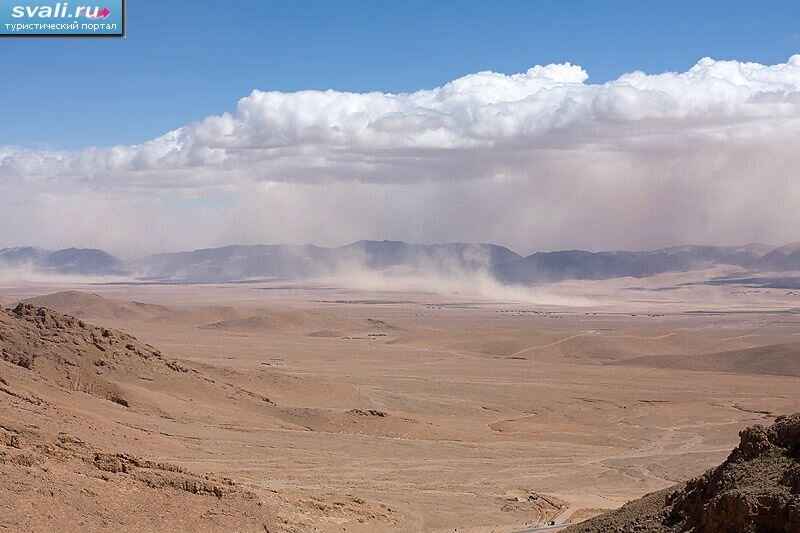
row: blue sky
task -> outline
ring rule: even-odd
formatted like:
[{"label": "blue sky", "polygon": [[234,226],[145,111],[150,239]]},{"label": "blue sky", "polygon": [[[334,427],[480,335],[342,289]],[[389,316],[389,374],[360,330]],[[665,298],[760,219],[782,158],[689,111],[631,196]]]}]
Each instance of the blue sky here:
[{"label": "blue sky", "polygon": [[592,82],[604,82],[632,69],[653,72],[686,70],[703,56],[771,64],[781,62],[800,49],[800,2],[791,2],[501,1],[284,1],[164,1],[128,0],[128,36],[124,39],[0,39],[2,78],[0,86],[0,145],[77,148],[82,146],[138,143],[211,114],[234,110],[237,100],[255,89],[291,91],[306,89],[400,92],[435,87],[463,75],[487,69],[505,73],[523,72],[532,65],[569,61],[585,67]]}]

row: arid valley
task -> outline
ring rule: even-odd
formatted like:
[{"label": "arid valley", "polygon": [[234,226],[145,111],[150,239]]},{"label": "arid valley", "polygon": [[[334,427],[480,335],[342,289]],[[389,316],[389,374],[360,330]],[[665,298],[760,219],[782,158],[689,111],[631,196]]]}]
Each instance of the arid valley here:
[{"label": "arid valley", "polygon": [[512,289],[496,300],[472,295],[337,286],[336,281],[205,284],[99,283],[73,281],[1,282],[0,301],[11,309],[20,301],[31,304],[9,312],[0,335],[43,352],[29,369],[6,353],[0,368],[0,440],[7,440],[1,456],[0,529],[49,530],[66,521],[87,529],[156,530],[168,514],[172,523],[193,530],[512,532],[545,525],[577,522],[701,473],[726,458],[744,427],[800,410],[800,290],[695,283],[709,275],[695,272],[599,281],[567,281],[525,289],[516,300]]}]

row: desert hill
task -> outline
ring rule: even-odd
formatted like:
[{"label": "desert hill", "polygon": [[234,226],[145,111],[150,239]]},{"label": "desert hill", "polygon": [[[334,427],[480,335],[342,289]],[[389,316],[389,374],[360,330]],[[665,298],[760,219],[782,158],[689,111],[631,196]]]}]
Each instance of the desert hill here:
[{"label": "desert hill", "polygon": [[615,364],[659,368],[668,367],[675,369],[732,373],[753,374],[765,374],[785,376],[800,376],[800,343],[770,345],[715,353],[684,355],[647,355],[628,359]]},{"label": "desert hill", "polygon": [[649,495],[627,504],[620,509],[582,523],[565,530],[571,532],[626,532],[630,531],[665,532],[703,531],[725,533],[769,532],[784,533],[800,531],[800,413],[789,416],[780,417],[768,429],[757,424],[740,432],[740,442],[724,463],[685,484]]},{"label": "desert hill", "polygon": [[0,248],[0,267],[29,269],[37,273],[48,274],[90,276],[120,276],[129,274],[123,261],[102,250],[71,248],[53,251],[30,247]]},{"label": "desert hill", "polygon": [[274,333],[294,335],[339,337],[350,335],[363,335],[370,332],[386,330],[389,325],[367,320],[352,319],[319,311],[253,308],[221,306],[170,307],[156,304],[115,299],[81,291],[69,290],[23,300],[26,304],[45,307],[80,318],[103,320],[166,322],[192,325],[202,329],[236,332],[259,333]]},{"label": "desert hill", "polygon": [[26,299],[25,303],[38,307],[45,307],[80,318],[127,319],[154,319],[170,311],[167,307],[158,305],[138,302],[129,302],[100,296],[96,294],[73,290],[69,290],[32,298]]},{"label": "desert hill", "polygon": [[76,290],[68,290],[25,299],[23,302],[37,307],[44,307],[80,318],[101,320],[144,321],[156,322],[166,320],[173,322],[203,326],[220,322],[248,318],[258,313],[258,311],[222,306],[197,306],[189,308],[183,307],[171,307],[157,304],[123,300]]}]

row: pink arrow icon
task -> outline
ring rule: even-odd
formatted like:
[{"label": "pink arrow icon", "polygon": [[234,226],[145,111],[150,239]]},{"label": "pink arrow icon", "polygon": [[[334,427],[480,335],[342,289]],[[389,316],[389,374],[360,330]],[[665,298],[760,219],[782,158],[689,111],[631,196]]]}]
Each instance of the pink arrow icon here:
[{"label": "pink arrow icon", "polygon": [[106,19],[111,13],[111,12],[108,8],[104,7],[103,8],[93,15],[87,15],[88,18],[101,19]]}]

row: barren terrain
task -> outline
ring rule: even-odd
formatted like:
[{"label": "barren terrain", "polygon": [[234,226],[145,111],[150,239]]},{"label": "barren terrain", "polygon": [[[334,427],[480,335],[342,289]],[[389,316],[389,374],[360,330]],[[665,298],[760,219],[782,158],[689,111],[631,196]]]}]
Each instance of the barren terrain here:
[{"label": "barren terrain", "polygon": [[[515,293],[509,288],[498,300],[406,290],[342,289],[334,281],[310,284],[264,283],[173,285],[2,282],[0,303],[30,302],[29,317],[41,306],[57,311],[43,327],[14,325],[18,347],[32,340],[48,349],[28,368],[7,356],[0,364],[0,445],[5,440],[0,528],[34,530],[65,523],[73,529],[152,529],[167,523],[183,528],[318,531],[515,531],[544,523],[580,520],[701,473],[726,458],[743,427],[800,409],[800,297],[795,290],[689,285],[696,280],[672,275],[598,282],[566,282]],[[88,328],[98,326],[101,349],[74,323],[56,335],[62,344],[52,344],[49,321],[61,313],[73,316]],[[109,351],[102,332],[107,327],[113,339],[123,338]],[[12,324],[2,330],[7,350]],[[161,354],[141,359],[136,350]]]}]

